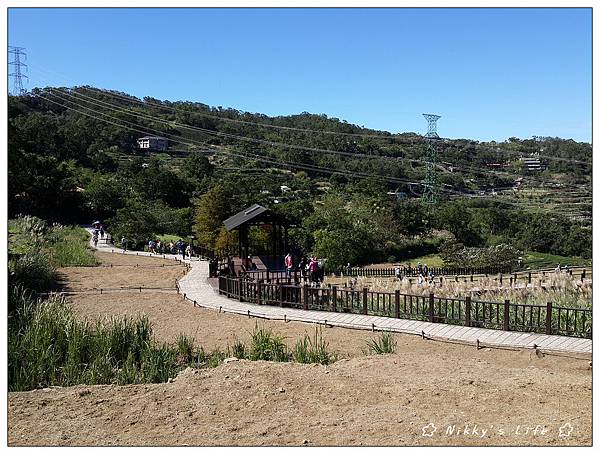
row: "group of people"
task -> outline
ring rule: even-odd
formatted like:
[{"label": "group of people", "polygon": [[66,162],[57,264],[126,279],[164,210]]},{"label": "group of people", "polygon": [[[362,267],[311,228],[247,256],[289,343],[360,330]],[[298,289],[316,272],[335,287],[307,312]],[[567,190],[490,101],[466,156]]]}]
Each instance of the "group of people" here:
[{"label": "group of people", "polygon": [[151,239],[148,243],[148,251],[155,254],[175,254],[182,255],[183,259],[187,258],[191,258],[193,255],[193,249],[191,245],[187,243],[180,239],[175,242],[171,241],[168,243],[163,242],[159,239],[155,240]]},{"label": "group of people", "polygon": [[[426,263],[422,265],[419,261],[416,268],[417,272],[417,280],[418,284],[422,284],[426,282],[433,283],[434,277],[433,273],[428,267]],[[398,264],[395,268],[395,276],[398,280],[402,281],[406,275],[406,269],[404,265]]]},{"label": "group of people", "polygon": [[93,227],[92,232],[92,240],[95,248],[97,246],[99,239],[104,239],[105,235],[106,234],[108,238],[108,234],[104,225],[98,221],[95,221],[92,226]]},{"label": "group of people", "polygon": [[[182,255],[182,259],[191,258],[194,254],[192,246],[186,243],[181,239],[180,239],[175,242],[171,241],[167,244],[159,239],[152,239],[148,241],[147,246],[148,252],[155,254],[175,254]],[[121,240],[121,246],[123,251],[127,251],[129,241],[124,235]]]},{"label": "group of people", "polygon": [[285,256],[284,260],[287,276],[290,277],[295,270],[299,270],[301,274],[302,282],[310,282],[315,284],[322,283],[324,279],[324,269],[322,265],[319,261],[316,256],[309,257],[303,256],[301,257],[297,267],[294,266],[294,262],[291,253],[289,253]]}]

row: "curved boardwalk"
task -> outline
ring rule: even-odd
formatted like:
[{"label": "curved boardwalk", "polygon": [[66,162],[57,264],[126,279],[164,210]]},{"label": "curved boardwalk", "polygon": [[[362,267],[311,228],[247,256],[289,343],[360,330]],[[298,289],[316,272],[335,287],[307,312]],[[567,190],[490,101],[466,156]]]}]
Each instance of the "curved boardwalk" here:
[{"label": "curved boardwalk", "polygon": [[[401,319],[353,314],[305,310],[253,304],[230,299],[218,294],[208,282],[208,262],[199,260],[182,260],[190,265],[190,270],[179,282],[179,289],[190,300],[202,307],[269,319],[298,321],[359,329],[389,330],[394,332],[421,335],[427,337],[477,345],[510,348],[537,348],[543,351],[552,351],[568,353],[592,353],[592,340],[562,336],[496,330]],[[119,248],[99,241],[97,249],[104,252],[124,253],[133,255],[162,257],[164,256],[145,252],[131,251],[124,252]],[[179,256],[166,255],[166,258],[179,258]]]}]

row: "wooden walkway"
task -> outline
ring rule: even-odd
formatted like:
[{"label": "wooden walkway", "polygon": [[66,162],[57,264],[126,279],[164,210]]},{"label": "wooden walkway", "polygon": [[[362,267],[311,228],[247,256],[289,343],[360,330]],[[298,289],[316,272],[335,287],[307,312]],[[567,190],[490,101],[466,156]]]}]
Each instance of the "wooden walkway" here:
[{"label": "wooden walkway", "polygon": [[[561,336],[487,329],[437,323],[365,315],[305,310],[253,304],[230,299],[219,294],[208,282],[208,262],[194,259],[183,261],[190,264],[190,270],[179,282],[179,289],[192,304],[221,311],[268,319],[297,321],[358,329],[375,330],[386,330],[437,339],[470,344],[482,347],[495,347],[519,349],[528,348],[537,348],[542,351],[569,353],[592,353],[592,339],[587,339]],[[100,241],[97,249],[104,252],[124,253],[121,249]],[[147,252],[127,251],[126,254],[163,258],[162,254],[151,254]],[[181,256],[165,255],[166,258],[181,260]]]}]

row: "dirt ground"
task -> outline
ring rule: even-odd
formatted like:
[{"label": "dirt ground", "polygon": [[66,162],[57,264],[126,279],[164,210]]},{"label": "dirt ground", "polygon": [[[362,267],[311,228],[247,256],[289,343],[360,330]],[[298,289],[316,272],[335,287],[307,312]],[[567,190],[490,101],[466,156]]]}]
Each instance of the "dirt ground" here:
[{"label": "dirt ground", "polygon": [[[398,347],[394,355],[364,356],[365,342],[373,333],[341,328],[325,328],[323,334],[331,350],[343,358],[329,366],[243,361],[232,361],[217,368],[183,371],[172,383],[122,386],[83,386],[9,393],[8,424],[8,445],[102,445],[413,445],[591,445],[592,377],[589,360],[546,355],[541,358],[529,351],[492,350],[425,340],[410,335],[397,335]],[[257,320],[195,307],[173,294],[145,293],[120,293],[101,295],[76,295],[70,299],[73,309],[82,317],[146,313],[152,321],[156,338],[171,342],[182,332],[192,335],[205,349],[224,348],[236,338],[246,341]],[[128,278],[123,278],[115,268],[63,269],[68,285],[90,287],[91,279],[103,286],[103,279],[120,282],[143,282],[150,287],[181,267],[165,268],[154,274],[151,268],[120,269]],[[292,343],[305,332],[312,333],[312,325],[259,320]],[[119,256],[118,260],[155,264],[163,261],[138,257]],[[103,262],[117,260],[113,254],[98,254]]]}]

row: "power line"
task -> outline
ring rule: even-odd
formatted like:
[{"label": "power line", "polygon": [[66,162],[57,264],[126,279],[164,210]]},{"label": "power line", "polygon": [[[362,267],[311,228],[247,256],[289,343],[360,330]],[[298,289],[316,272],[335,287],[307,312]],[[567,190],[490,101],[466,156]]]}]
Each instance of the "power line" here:
[{"label": "power line", "polygon": [[[83,87],[86,89],[107,95],[120,98],[129,101],[133,101],[143,105],[149,105],[176,112],[186,112],[219,120],[268,128],[294,131],[310,133],[316,133],[359,137],[392,140],[398,140],[402,139],[406,141],[404,138],[392,135],[371,134],[349,133],[334,131],[308,129],[306,128],[298,128],[261,123],[235,119],[210,114],[203,112],[196,112],[181,110],[166,105],[148,101],[144,101],[132,96],[128,96],[109,90],[104,90],[91,87]],[[538,154],[539,158],[589,165],[589,162],[569,158],[565,158]],[[64,80],[68,79],[54,70],[50,71],[41,68],[35,65],[31,65],[48,74],[54,73]],[[524,153],[514,150],[502,149],[500,152],[516,154],[522,156]],[[477,144],[477,147],[490,151],[499,151],[488,146]],[[414,144],[414,140],[410,140],[410,144]],[[451,146],[459,146],[452,143]]]},{"label": "power line", "polygon": [[426,163],[423,160],[381,155],[371,155],[362,153],[348,152],[333,150],[276,142],[221,132],[168,120],[133,111],[106,102],[74,91],[67,92],[63,89],[53,89],[65,95],[76,99],[83,98],[89,99],[89,103],[112,110],[141,118],[145,118],[149,120],[179,127],[190,130],[237,140],[247,141],[274,147],[282,147],[304,151],[332,154],[356,158],[383,159],[406,161],[418,163]]},{"label": "power line", "polygon": [[[204,112],[188,111],[183,109],[179,109],[169,106],[144,100],[143,101],[133,96],[126,96],[111,90],[98,89],[93,87],[84,87],[86,89],[130,101],[134,101],[143,105],[148,105],[157,107],[175,112],[186,112],[209,118],[213,118],[222,121],[268,128],[308,133],[314,133],[355,137],[364,138],[371,138],[393,140],[402,140],[406,141],[406,139],[390,133],[389,135],[381,134],[372,134],[352,133],[337,131],[308,129],[268,124],[236,119],[214,115]],[[48,70],[37,67],[38,69],[49,74]],[[414,143],[411,139],[410,144]],[[58,75],[59,73],[51,71]],[[68,79],[60,77],[64,80]]]},{"label": "power line", "polygon": [[[363,173],[339,169],[335,169],[307,164],[302,164],[292,163],[264,157],[245,152],[233,152],[229,150],[225,154],[246,159],[250,159],[263,162],[305,170],[335,174],[339,174],[363,178],[374,177],[378,177],[393,183],[421,184],[421,183],[395,177]],[[124,120],[116,118],[104,113],[98,112],[101,115],[135,126],[134,127],[128,126],[105,119],[55,101],[42,95],[38,94],[36,96],[47,101],[86,116],[120,127],[145,134],[159,134],[167,138],[173,142],[188,145],[205,145],[191,139],[182,140],[171,135],[145,126],[140,126]],[[78,107],[90,110],[90,107],[79,105],[73,101],[66,101],[76,105]],[[462,192],[445,189],[444,192],[463,194]],[[62,99],[60,96],[50,93],[50,95]],[[218,152],[225,153],[219,150]]]},{"label": "power line", "polygon": [[[323,167],[304,165],[293,163],[283,162],[268,158],[249,154],[242,154],[229,151],[225,154],[242,158],[243,159],[250,159],[270,163],[281,166],[332,174],[338,174],[364,178],[365,177],[378,177],[393,183],[405,183],[409,185],[421,184],[423,183],[403,180],[393,177],[388,177],[380,175],[367,174],[337,169],[332,169]],[[153,129],[144,127],[146,130],[134,128],[101,118],[57,102],[41,95],[34,95],[47,101],[60,106],[68,110],[74,111],[82,115],[107,123],[130,130],[140,132],[144,134],[161,133]],[[487,197],[482,197],[450,189],[441,189],[441,191],[463,197],[474,199],[490,199]],[[498,203],[512,205],[521,209],[523,205],[515,202],[511,202],[503,200],[494,200]],[[174,142],[186,145],[195,145],[199,142],[189,142],[178,139],[169,139]],[[77,105],[87,109],[91,108]],[[107,116],[107,114],[101,114]]]},{"label": "power line", "polygon": [[13,72],[9,73],[9,77],[13,76],[13,94],[18,95],[22,95],[26,93],[26,91],[23,87],[22,79],[28,79],[28,76],[24,75],[21,70],[22,66],[27,71],[27,65],[21,61],[21,57],[26,61],[26,53],[24,52],[25,48],[23,47],[9,46],[8,53],[13,55],[14,60],[11,62],[9,62],[9,66],[13,66]]},{"label": "power line", "polygon": [[[318,172],[322,172],[332,174],[334,173],[359,177],[371,177],[376,176],[384,179],[387,181],[395,183],[422,184],[399,178],[380,175],[376,175],[336,169],[308,164],[300,164],[288,162],[251,154],[241,155],[229,151],[228,154],[243,158],[250,159],[293,168]],[[53,96],[64,101],[89,110],[93,110],[90,107],[81,105],[76,102],[58,95],[50,91],[48,93]],[[156,134],[167,136],[164,132],[143,126],[147,130],[133,129],[139,132],[146,134]],[[178,138],[174,138],[171,134],[169,137],[173,142],[181,143],[187,145],[205,145],[193,140],[193,143],[182,141]],[[94,112],[139,128],[138,124],[132,123],[122,119],[114,117],[104,113],[94,111]],[[469,195],[463,191],[452,190],[445,188],[444,192],[452,193],[464,196]],[[167,120],[159,119],[149,116],[144,117],[163,123],[169,123]],[[123,125],[108,121],[110,123],[122,127]],[[94,117],[84,112],[78,111],[79,113]],[[68,108],[62,104],[54,102],[56,104]],[[77,97],[70,96],[79,101]],[[126,112],[127,114],[132,115],[132,113]],[[43,96],[39,96],[45,99]]]},{"label": "power line", "polygon": [[[190,130],[218,136],[223,136],[237,140],[241,140],[264,144],[275,147],[285,147],[305,151],[335,154],[354,158],[361,157],[369,159],[379,158],[395,160],[399,160],[420,163],[436,167],[440,165],[435,162],[432,164],[426,160],[413,159],[380,155],[368,155],[361,153],[356,153],[308,147],[277,142],[268,141],[220,132],[185,124],[180,123],[141,113],[106,102],[73,90],[68,90],[61,88],[56,88],[51,91],[57,91],[66,96],[76,99],[85,98],[86,101],[82,101],[115,111],[161,123],[178,126]],[[453,165],[453,168],[459,169],[466,173],[470,173],[486,175],[492,174],[505,175],[514,179],[515,175],[507,172],[474,170],[458,165]],[[525,181],[542,182],[549,182],[549,181],[526,176],[522,177]]]}]

